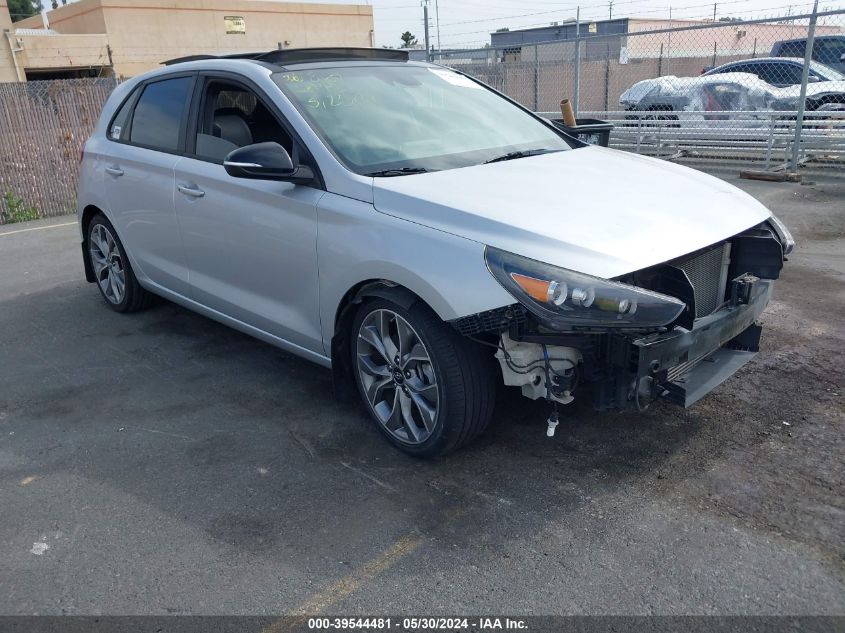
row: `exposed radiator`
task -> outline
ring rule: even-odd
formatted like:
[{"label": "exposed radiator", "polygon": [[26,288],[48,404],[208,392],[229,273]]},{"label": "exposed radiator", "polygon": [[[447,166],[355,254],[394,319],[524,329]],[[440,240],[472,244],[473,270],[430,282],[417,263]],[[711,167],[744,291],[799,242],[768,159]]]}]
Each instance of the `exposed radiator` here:
[{"label": "exposed radiator", "polygon": [[693,257],[675,264],[679,268],[684,271],[692,284],[695,302],[695,317],[699,318],[710,314],[724,301],[730,255],[730,243],[726,243],[698,254]]}]

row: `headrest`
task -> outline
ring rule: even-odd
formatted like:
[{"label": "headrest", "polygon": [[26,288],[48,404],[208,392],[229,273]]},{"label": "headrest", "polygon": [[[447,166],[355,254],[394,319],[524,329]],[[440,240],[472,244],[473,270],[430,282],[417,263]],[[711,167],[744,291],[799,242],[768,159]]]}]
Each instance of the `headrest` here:
[{"label": "headrest", "polygon": [[248,124],[241,114],[230,113],[232,110],[227,108],[225,112],[221,110],[215,113],[213,121],[214,135],[219,137],[234,144],[238,147],[242,147],[253,143],[253,137]]}]

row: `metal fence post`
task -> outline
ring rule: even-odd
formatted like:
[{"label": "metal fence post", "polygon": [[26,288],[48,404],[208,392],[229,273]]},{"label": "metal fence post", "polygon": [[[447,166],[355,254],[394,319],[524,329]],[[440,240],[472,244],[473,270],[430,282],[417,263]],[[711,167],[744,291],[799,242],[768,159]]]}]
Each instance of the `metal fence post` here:
[{"label": "metal fence post", "polygon": [[539,49],[539,45],[535,45],[534,48],[534,95],[533,94],[534,108],[535,112],[539,110],[539,94],[540,72],[538,53]]},{"label": "metal fence post", "polygon": [[818,0],[815,0],[812,14],[810,18],[807,40],[805,48],[804,63],[802,73],[802,79],[799,99],[795,133],[790,164],[791,171],[797,171],[800,146],[806,102],[806,97],[810,66],[814,44],[814,40],[818,9]]},{"label": "metal fence post", "polygon": [[575,50],[575,69],[574,102],[574,115],[577,117],[579,113],[580,101],[580,86],[581,64],[581,52],[580,31],[580,6],[576,10],[576,27]]},{"label": "metal fence post", "polygon": [[666,74],[670,75],[671,54],[672,16],[672,9],[670,5],[669,10],[669,30],[667,38],[666,59]]}]

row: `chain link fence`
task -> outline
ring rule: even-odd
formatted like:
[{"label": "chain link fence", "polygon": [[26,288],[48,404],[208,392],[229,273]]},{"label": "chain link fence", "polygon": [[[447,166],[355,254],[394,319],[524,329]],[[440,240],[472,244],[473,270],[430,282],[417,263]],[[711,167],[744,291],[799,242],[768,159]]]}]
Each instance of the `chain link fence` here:
[{"label": "chain link fence", "polygon": [[[569,24],[559,30],[566,39],[513,46],[453,52],[439,60],[436,51],[432,60],[472,75],[547,117],[560,118],[560,99],[570,99],[579,118],[603,119],[614,123],[610,146],[714,170],[736,172],[743,169],[785,170],[797,168],[813,176],[845,177],[845,9],[763,20],[737,21],[682,21],[672,28],[654,28],[655,21],[625,20],[626,32],[609,35],[591,32],[596,24]],[[815,37],[811,55],[804,56],[811,29]]]},{"label": "chain link fence", "polygon": [[[435,60],[476,77],[527,106],[551,118],[560,118],[560,99],[571,99],[579,119],[603,119],[614,123],[610,146],[719,172],[736,173],[741,169],[798,170],[811,177],[845,177],[845,9],[765,20],[683,22],[672,28],[653,29],[654,22],[625,20],[627,32],[610,35],[592,32],[589,22],[565,29],[568,39],[513,46],[454,52]],[[70,213],[74,210],[80,146],[93,130],[104,102],[116,84],[112,78],[0,84],[0,224]],[[811,30],[814,42],[811,53],[805,55]]]},{"label": "chain link fence", "polygon": [[81,146],[94,128],[104,103],[116,84],[114,79],[79,79],[14,83],[0,83],[0,224],[68,214],[75,210],[75,204]]}]

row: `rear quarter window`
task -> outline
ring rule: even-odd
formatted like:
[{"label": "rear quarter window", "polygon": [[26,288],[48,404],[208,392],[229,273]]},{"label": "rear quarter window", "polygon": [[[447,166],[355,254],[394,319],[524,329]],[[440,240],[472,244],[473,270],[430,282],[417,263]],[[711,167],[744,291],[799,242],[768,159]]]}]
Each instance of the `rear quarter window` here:
[{"label": "rear quarter window", "polygon": [[798,41],[796,42],[788,42],[780,45],[777,51],[777,56],[784,57],[804,57],[806,42],[804,41]]},{"label": "rear quarter window", "polygon": [[126,138],[127,126],[135,95],[138,90],[135,90],[125,99],[110,123],[107,133],[109,138],[113,140],[120,140]]}]

